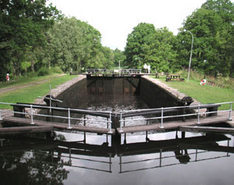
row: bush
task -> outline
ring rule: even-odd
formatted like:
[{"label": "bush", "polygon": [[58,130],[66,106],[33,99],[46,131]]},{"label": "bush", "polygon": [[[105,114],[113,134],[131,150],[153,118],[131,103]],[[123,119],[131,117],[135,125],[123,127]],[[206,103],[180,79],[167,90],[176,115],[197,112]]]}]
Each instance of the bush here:
[{"label": "bush", "polygon": [[38,70],[40,71],[37,72],[37,76],[45,76],[50,74],[51,73],[49,69],[44,67]]},{"label": "bush", "polygon": [[62,74],[64,72],[58,67],[53,67],[52,69],[53,73]]}]

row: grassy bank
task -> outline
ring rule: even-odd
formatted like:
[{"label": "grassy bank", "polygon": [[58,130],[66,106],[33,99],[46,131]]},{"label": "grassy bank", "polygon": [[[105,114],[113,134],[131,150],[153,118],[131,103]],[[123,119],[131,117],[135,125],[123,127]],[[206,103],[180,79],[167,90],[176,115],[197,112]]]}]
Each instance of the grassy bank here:
[{"label": "grassy bank", "polygon": [[[52,89],[59,85],[64,83],[72,79],[78,77],[75,75],[71,75],[73,76],[67,75],[59,76],[51,75],[53,76],[48,76],[43,78],[39,77],[40,78],[34,78],[34,80],[32,80],[31,78],[30,83],[36,82],[38,82],[37,83],[25,88],[19,88],[21,89],[16,88],[13,91],[1,94],[0,95],[0,102],[14,103],[19,102],[23,102],[30,103],[34,102],[34,100],[39,98],[39,96],[43,96],[49,93],[49,86],[50,84]],[[4,108],[11,109],[12,107],[4,105],[0,105],[0,108]],[[27,83],[20,83],[21,87],[22,86],[29,83],[30,82],[25,82]],[[42,83],[39,82],[44,80],[46,80],[44,79],[47,79],[47,81]]]},{"label": "grassy bank", "polygon": [[[229,88],[222,88],[205,85],[205,86],[200,85],[200,81],[191,79],[189,81],[179,82],[178,81],[168,82],[165,81],[165,77],[161,77],[160,80],[164,83],[174,88],[179,90],[181,92],[196,99],[197,100],[202,103],[212,103],[229,102],[234,101],[234,90]],[[222,110],[223,109],[227,108],[227,106],[222,106]]]}]

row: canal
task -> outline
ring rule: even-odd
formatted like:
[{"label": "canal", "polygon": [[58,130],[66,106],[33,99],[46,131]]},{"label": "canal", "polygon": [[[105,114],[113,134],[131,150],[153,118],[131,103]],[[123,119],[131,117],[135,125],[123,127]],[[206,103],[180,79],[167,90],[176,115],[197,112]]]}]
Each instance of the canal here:
[{"label": "canal", "polygon": [[[24,137],[9,137],[0,139],[0,174],[1,184],[66,184],[70,185],[83,184],[117,185],[122,184],[140,184],[166,184],[189,184],[193,185],[198,184],[233,184],[234,157],[233,153],[234,137],[231,135],[211,135],[187,133],[183,139],[180,132],[150,133],[147,139],[145,133],[131,133],[126,135],[126,142],[122,144],[111,142],[111,136],[92,134],[86,133],[86,138],[84,142],[84,133],[79,132],[73,133],[56,132],[55,139],[47,140]],[[160,100],[164,93],[141,95],[142,87],[146,88],[138,78],[131,79],[121,78],[114,79],[91,79],[85,80],[69,89],[65,94],[61,94],[58,98],[63,100],[62,106],[71,106],[75,108],[84,108],[92,110],[109,110],[113,111],[128,110],[152,107],[160,107],[162,103]],[[176,103],[169,97],[168,105]],[[94,120],[90,125],[97,124]],[[133,122],[130,124],[139,124]],[[158,94],[158,98],[154,97]]]}]

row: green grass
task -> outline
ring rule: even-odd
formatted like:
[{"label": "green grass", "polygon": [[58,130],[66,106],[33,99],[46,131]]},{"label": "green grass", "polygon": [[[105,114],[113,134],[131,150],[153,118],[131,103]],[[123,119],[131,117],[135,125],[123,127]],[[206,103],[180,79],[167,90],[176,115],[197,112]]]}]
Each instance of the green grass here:
[{"label": "green grass", "polygon": [[[171,82],[167,82],[165,81],[165,77],[161,77],[160,80],[164,83],[174,88],[179,90],[180,92],[184,93],[189,96],[190,96],[198,101],[202,103],[214,103],[229,102],[234,101],[234,90],[232,89],[222,88],[214,87],[206,85],[205,86],[201,86],[199,81],[192,80],[188,81],[180,82],[175,81]],[[221,109],[224,109],[230,106],[228,105],[226,106],[222,106]]]},{"label": "green grass", "polygon": [[[38,85],[34,85],[30,87],[24,88],[6,93],[0,95],[0,102],[14,103],[19,102],[23,102],[30,103],[34,102],[34,100],[39,98],[39,96],[44,96],[49,93],[49,86],[50,84],[52,89],[59,85],[64,83],[78,76],[74,75],[66,75],[58,77],[50,76],[51,79],[48,81],[44,83]],[[0,105],[0,108],[9,109],[13,108],[12,107],[7,105]],[[37,77],[35,81],[39,81]]]}]

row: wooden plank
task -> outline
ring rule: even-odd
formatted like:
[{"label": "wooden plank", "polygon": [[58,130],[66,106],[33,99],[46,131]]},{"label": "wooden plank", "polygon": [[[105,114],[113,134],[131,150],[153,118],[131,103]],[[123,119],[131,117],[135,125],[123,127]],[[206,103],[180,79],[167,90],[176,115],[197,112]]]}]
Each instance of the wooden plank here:
[{"label": "wooden plank", "polygon": [[[119,128],[116,130],[120,133],[129,133],[147,131],[156,131],[160,132],[177,130],[181,126],[192,126],[197,125],[197,119],[188,119],[184,122],[180,120],[175,121],[171,121],[165,122],[163,125],[165,126],[162,128],[160,128],[160,123],[151,124],[149,125],[131,126],[127,127],[123,127],[122,130]],[[200,118],[200,123],[199,125],[205,125],[214,124],[223,122],[227,122],[227,116],[223,115],[218,115],[220,116],[212,117]]]},{"label": "wooden plank", "polygon": [[219,127],[203,126],[180,126],[179,129],[179,131],[195,132],[200,132],[211,133],[229,134],[227,133],[232,134],[234,133],[234,128]]},{"label": "wooden plank", "polygon": [[[55,128],[53,129],[63,130],[78,131],[94,133],[103,134],[113,135],[115,134],[115,130],[113,129],[110,130],[113,132],[109,133],[109,128],[104,128],[92,127],[76,125],[72,125],[71,124],[72,128],[68,128],[68,124],[66,123],[49,122],[38,120],[34,120],[34,125],[43,126],[52,126]],[[3,120],[4,122],[8,122],[23,125],[33,125],[29,122],[31,122],[31,120],[26,118],[10,117],[4,117]]]},{"label": "wooden plank", "polygon": [[53,131],[53,126],[23,126],[19,127],[10,127],[0,128],[0,135],[16,134],[29,133],[47,132],[49,132]]}]

